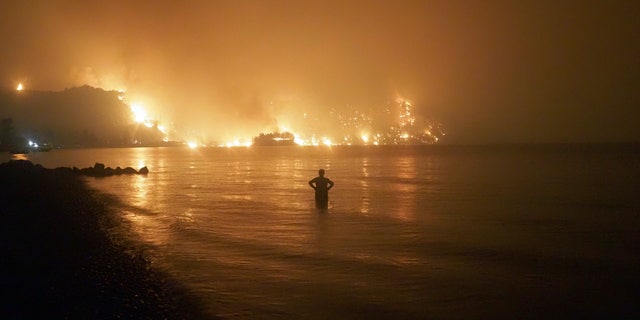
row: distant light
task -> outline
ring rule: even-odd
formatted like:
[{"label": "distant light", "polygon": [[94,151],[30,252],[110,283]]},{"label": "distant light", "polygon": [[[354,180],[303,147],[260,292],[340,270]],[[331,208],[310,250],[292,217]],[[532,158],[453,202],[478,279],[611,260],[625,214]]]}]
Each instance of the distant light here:
[{"label": "distant light", "polygon": [[369,139],[369,136],[365,134],[364,133],[361,137],[361,139],[362,139],[364,143],[368,143]]},{"label": "distant light", "polygon": [[195,142],[191,141],[187,143],[188,147],[192,149],[194,149],[198,147],[198,144]]},{"label": "distant light", "polygon": [[240,139],[236,138],[235,140],[226,142],[225,144],[221,144],[218,146],[223,147],[251,147],[252,145],[252,141],[247,139]]},{"label": "distant light", "polygon": [[23,91],[24,89],[24,87],[22,83],[19,83],[17,86],[16,90],[19,91]]}]

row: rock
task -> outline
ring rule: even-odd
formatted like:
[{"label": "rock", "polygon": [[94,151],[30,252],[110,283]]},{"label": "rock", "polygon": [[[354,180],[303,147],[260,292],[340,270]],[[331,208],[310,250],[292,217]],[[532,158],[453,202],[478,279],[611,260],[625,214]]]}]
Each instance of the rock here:
[{"label": "rock", "polygon": [[71,169],[73,168],[65,167],[59,167],[54,169],[55,172],[59,172],[65,174],[70,174],[74,173],[74,169],[78,169],[77,168]]},{"label": "rock", "polygon": [[95,163],[93,168],[97,170],[101,170],[101,171],[105,169],[105,165],[101,163],[97,163],[97,162]]},{"label": "rock", "polygon": [[81,168],[75,167],[58,167],[54,169],[48,169],[39,164],[35,164],[28,160],[11,160],[8,162],[0,163],[0,171],[5,170],[18,173],[22,172],[39,173],[50,171],[65,174],[71,174],[95,177],[103,177],[126,174],[148,174],[150,170],[145,166],[137,171],[131,167],[127,167],[123,169],[120,166],[115,169],[108,167],[101,163],[97,163],[92,167]]},{"label": "rock", "polygon": [[80,174],[88,176],[95,176],[95,171],[93,167],[86,167],[88,168],[83,168],[79,170],[80,172]]},{"label": "rock", "polygon": [[115,175],[116,171],[112,168],[110,167],[108,167],[104,169],[104,175],[107,176]]},{"label": "rock", "polygon": [[127,168],[123,169],[123,173],[126,174],[136,174],[137,172],[136,170],[131,167],[125,167]]}]

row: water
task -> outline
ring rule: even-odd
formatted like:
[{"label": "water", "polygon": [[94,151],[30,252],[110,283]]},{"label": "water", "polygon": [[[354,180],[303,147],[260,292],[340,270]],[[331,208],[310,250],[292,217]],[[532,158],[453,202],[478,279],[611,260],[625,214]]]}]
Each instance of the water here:
[{"label": "water", "polygon": [[[26,155],[31,160],[47,167],[68,166],[88,167],[99,161],[109,166],[149,167],[149,176],[118,176],[98,179],[86,178],[92,187],[120,198],[117,211],[130,222],[136,235],[148,244],[155,265],[170,272],[201,296],[212,314],[231,319],[315,319],[393,318],[404,319],[522,318],[555,315],[638,315],[639,280],[640,200],[640,150],[635,146],[554,145],[550,146],[436,147],[344,147],[320,148],[274,147],[250,148],[152,148],[61,150]],[[334,182],[327,211],[315,209],[313,191],[307,183],[323,167]]]}]

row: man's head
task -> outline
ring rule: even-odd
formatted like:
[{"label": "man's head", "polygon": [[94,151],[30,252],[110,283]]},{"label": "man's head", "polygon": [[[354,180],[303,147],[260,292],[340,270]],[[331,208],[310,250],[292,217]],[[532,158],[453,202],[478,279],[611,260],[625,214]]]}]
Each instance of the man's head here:
[{"label": "man's head", "polygon": [[318,173],[320,177],[324,176],[325,172],[325,170],[323,169],[319,169]]}]

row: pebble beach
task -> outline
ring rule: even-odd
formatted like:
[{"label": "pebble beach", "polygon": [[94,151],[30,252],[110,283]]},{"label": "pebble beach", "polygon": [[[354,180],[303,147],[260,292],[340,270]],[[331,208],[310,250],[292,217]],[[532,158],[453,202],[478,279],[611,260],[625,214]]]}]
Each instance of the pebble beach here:
[{"label": "pebble beach", "polygon": [[118,220],[107,204],[76,175],[61,169],[48,169],[25,160],[16,160],[0,164],[0,229],[2,262],[0,266],[0,285],[3,297],[0,310],[0,318],[7,319],[44,318],[55,319],[209,319],[214,318],[203,312],[199,301],[188,289],[161,271],[155,269],[147,256],[130,244],[130,240],[119,239],[110,231],[123,222]]}]

